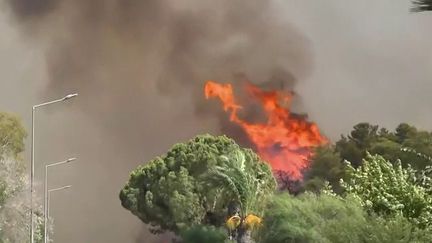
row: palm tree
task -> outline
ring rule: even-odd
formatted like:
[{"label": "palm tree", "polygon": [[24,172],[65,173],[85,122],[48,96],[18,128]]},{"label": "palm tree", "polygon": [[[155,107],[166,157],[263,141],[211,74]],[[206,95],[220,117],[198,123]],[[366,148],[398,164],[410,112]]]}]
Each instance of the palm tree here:
[{"label": "palm tree", "polygon": [[432,0],[413,0],[414,8],[413,6],[412,11],[417,12],[428,11],[432,11]]},{"label": "palm tree", "polygon": [[217,198],[225,199],[229,197],[228,212],[226,224],[229,231],[230,239],[236,240],[239,243],[253,243],[252,234],[253,229],[260,225],[262,220],[258,215],[262,214],[267,200],[275,190],[276,186],[276,182],[271,172],[270,168],[266,163],[251,157],[256,155],[248,151],[238,150],[228,155],[221,156],[220,159],[225,160],[225,163],[212,169],[207,175],[208,182],[214,187],[216,187],[221,196]]}]

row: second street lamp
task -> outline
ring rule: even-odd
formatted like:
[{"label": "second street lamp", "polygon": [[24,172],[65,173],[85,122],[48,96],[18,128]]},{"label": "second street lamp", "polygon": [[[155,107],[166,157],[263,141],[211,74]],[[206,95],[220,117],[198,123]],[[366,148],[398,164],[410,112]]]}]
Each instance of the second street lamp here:
[{"label": "second street lamp", "polygon": [[59,102],[62,102],[68,100],[77,96],[78,95],[77,93],[73,93],[65,96],[63,98],[43,103],[35,105],[32,108],[32,123],[31,128],[32,126],[31,147],[31,165],[30,186],[30,243],[34,243],[34,224],[33,219],[34,215],[33,208],[33,203],[34,181],[34,177],[35,163],[34,159],[35,151],[35,113],[36,109],[45,106]]},{"label": "second street lamp", "polygon": [[48,168],[51,167],[66,164],[72,162],[76,160],[76,158],[69,158],[69,159],[59,162],[46,165],[45,167],[44,190],[44,242],[47,243],[48,241],[47,234],[48,234],[47,230],[48,212],[49,191],[48,188]]},{"label": "second street lamp", "polygon": [[[46,215],[49,216],[49,210],[51,194],[53,192],[62,190],[67,189],[73,187],[71,185],[65,186],[61,187],[48,190],[47,196],[48,194],[47,201],[47,210]],[[49,240],[48,235],[47,233],[45,236],[46,238],[44,239]],[[48,224],[46,224],[45,227],[46,229],[48,226]],[[47,232],[46,230],[45,232]]]}]

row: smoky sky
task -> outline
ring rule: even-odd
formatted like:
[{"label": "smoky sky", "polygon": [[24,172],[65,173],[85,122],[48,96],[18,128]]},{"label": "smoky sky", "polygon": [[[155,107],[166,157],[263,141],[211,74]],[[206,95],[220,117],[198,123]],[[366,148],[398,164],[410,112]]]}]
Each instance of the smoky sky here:
[{"label": "smoky sky", "polygon": [[37,117],[38,124],[36,160],[52,162],[65,156],[75,156],[79,158],[77,163],[65,168],[56,168],[51,183],[57,185],[72,183],[73,189],[58,195],[52,210],[56,224],[54,240],[61,242],[133,242],[137,239],[142,242],[148,242],[152,239],[137,218],[121,207],[118,194],[128,177],[129,172],[137,166],[168,150],[172,144],[191,138],[200,133],[227,133],[245,144],[247,140],[239,128],[229,123],[216,101],[205,101],[203,91],[204,82],[209,79],[224,82],[233,82],[237,88],[246,80],[268,88],[293,89],[299,79],[306,78],[313,66],[309,40],[291,24],[283,22],[280,15],[275,15],[272,1],[242,1],[238,0],[206,1],[191,0],[185,1],[88,0],[58,1],[6,0],[10,22],[19,32],[23,42],[40,52],[43,57],[41,65],[45,75],[43,83],[37,89],[37,96],[46,99],[78,91],[79,96],[68,103],[46,108]]},{"label": "smoky sky", "polygon": [[172,144],[205,132],[234,134],[242,141],[241,132],[227,121],[216,101],[205,101],[202,92],[204,80],[231,81],[238,84],[245,79],[267,88],[293,89],[297,94],[298,112],[307,112],[329,138],[336,138],[342,133],[347,133],[356,122],[368,121],[392,128],[399,122],[408,122],[426,129],[432,129],[431,101],[431,48],[430,14],[411,14],[409,1],[379,0],[347,2],[343,0],[315,1],[284,0],[264,1],[254,0],[186,1],[164,0],[155,1],[111,0],[3,0],[2,6],[0,70],[2,74],[0,102],[2,110],[20,113],[29,129],[29,108],[33,104],[60,97],[71,92],[78,92],[79,96],[74,100],[38,111],[36,139],[37,178],[41,179],[43,164],[58,161],[70,156],[79,157],[77,163],[53,170],[50,186],[74,185],[70,191],[57,194],[52,198],[52,212],[56,227],[54,239],[59,242],[160,242],[160,238],[151,236],[139,220],[121,207],[117,194],[128,178],[129,172],[137,166],[168,150]]},{"label": "smoky sky", "polygon": [[[79,89],[88,114],[113,121],[108,126],[112,131],[127,132],[122,128],[117,127],[132,121],[144,124],[148,116],[143,108],[153,102],[155,109],[152,115],[156,115],[158,103],[165,102],[169,105],[175,105],[177,110],[183,110],[182,106],[193,106],[196,115],[206,113],[202,92],[204,81],[208,79],[236,82],[239,72],[254,82],[278,82],[295,83],[295,79],[305,77],[312,65],[308,47],[309,43],[297,29],[287,23],[281,24],[279,17],[273,14],[271,2],[265,1],[185,1],[181,3],[177,1],[134,1],[130,0],[92,1],[38,1],[21,0],[9,2],[18,24],[31,37],[43,41],[43,45],[46,49],[46,58],[49,83],[47,94],[61,90],[70,90]],[[112,119],[112,111],[124,114]],[[135,117],[130,120],[131,113]]]}]

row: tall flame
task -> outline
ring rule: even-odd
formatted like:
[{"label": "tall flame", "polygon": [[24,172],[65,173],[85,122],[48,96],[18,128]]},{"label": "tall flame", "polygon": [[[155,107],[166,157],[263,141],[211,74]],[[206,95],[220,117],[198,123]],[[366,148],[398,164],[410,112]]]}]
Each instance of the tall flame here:
[{"label": "tall flame", "polygon": [[288,108],[292,98],[292,94],[276,91],[264,91],[251,84],[246,84],[246,90],[250,96],[259,102],[262,106],[267,118],[267,122],[263,124],[252,124],[238,117],[238,110],[243,107],[237,103],[231,84],[222,84],[212,81],[207,81],[204,90],[206,99],[217,98],[222,102],[224,110],[230,113],[230,120],[235,123],[241,126],[248,136],[250,140],[256,147],[257,152],[263,160],[267,161],[271,166],[273,170],[286,171],[293,180],[302,180],[302,170],[308,167],[309,163],[308,160],[312,154],[312,148],[326,143],[327,139],[321,135],[319,129],[316,124],[309,122],[303,117],[290,113],[290,110],[281,105],[286,103]]}]

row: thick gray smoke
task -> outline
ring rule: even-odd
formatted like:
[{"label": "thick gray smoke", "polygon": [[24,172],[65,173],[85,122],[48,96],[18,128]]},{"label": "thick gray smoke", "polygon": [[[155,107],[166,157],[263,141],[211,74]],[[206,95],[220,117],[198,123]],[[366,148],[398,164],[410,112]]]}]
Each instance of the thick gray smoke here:
[{"label": "thick gray smoke", "polygon": [[[168,149],[172,143],[186,139],[198,133],[219,131],[220,121],[211,114],[220,110],[217,105],[203,100],[202,85],[207,78],[223,81],[234,80],[240,72],[255,82],[274,80],[272,84],[277,86],[279,79],[292,82],[294,77],[298,80],[295,89],[302,97],[302,105],[308,113],[332,139],[346,132],[357,122],[368,121],[392,128],[399,122],[409,122],[422,128],[431,129],[432,117],[430,110],[432,88],[430,67],[432,62],[431,13],[409,14],[410,1],[376,0],[353,1],[339,0],[315,1],[283,0],[266,1],[254,0],[224,0],[218,1],[200,0],[141,0],[3,0],[8,4],[11,15],[10,21],[0,21],[2,32],[0,36],[2,56],[0,68],[2,75],[0,105],[10,111],[19,111],[28,121],[31,102],[41,102],[76,90],[81,95],[71,103],[48,108],[38,113],[37,158],[39,166],[46,162],[54,162],[70,155],[80,157],[79,162],[67,168],[56,168],[52,175],[52,186],[73,183],[73,189],[55,196],[52,211],[56,223],[55,240],[59,242],[134,242],[139,235],[142,242],[161,241],[149,236],[139,221],[120,206],[117,195],[132,169]],[[22,32],[21,39],[11,34],[11,25]],[[313,47],[313,73],[308,75],[312,66],[309,46]]]},{"label": "thick gray smoke", "polygon": [[227,122],[218,118],[219,107],[204,99],[203,88],[205,80],[240,82],[246,77],[255,82],[265,81],[264,85],[291,88],[297,79],[306,77],[311,66],[308,42],[294,27],[282,21],[281,15],[274,15],[273,2],[256,0],[251,1],[231,0],[214,1],[200,0],[177,1],[173,0],[91,0],[58,1],[48,0],[8,0],[8,4],[14,24],[20,29],[23,37],[44,53],[47,82],[42,90],[43,97],[54,97],[71,92],[79,92],[79,97],[70,104],[49,108],[38,117],[40,129],[38,152],[40,160],[62,159],[66,153],[79,157],[79,162],[69,168],[56,169],[61,176],[52,180],[52,184],[73,183],[73,190],[58,197],[52,213],[57,213],[55,239],[59,242],[130,242],[138,236],[143,243],[152,241],[147,231],[138,234],[141,228],[138,220],[121,207],[117,194],[128,178],[128,173],[139,164],[167,150],[173,143],[190,138],[199,133],[220,131],[222,125],[224,131],[235,135],[240,133],[235,128],[229,127]]}]

